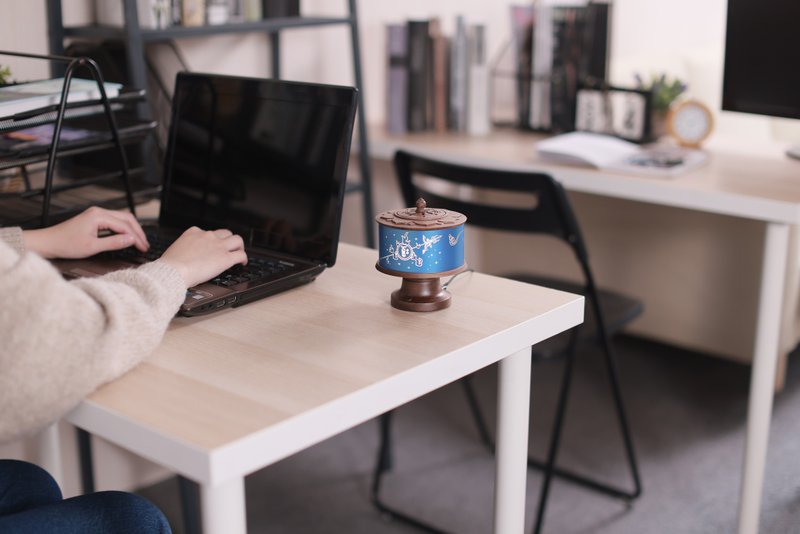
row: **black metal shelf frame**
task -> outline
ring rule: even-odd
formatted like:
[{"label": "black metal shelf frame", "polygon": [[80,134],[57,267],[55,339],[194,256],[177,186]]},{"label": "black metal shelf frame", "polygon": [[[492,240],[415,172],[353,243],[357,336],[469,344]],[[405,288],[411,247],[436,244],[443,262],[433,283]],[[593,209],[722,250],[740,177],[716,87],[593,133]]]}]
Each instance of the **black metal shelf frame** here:
[{"label": "black metal shelf frame", "polygon": [[[67,109],[67,101],[73,75],[78,68],[85,68],[97,84],[101,96],[99,103],[102,107],[109,128],[111,147],[116,147],[121,166],[120,173],[125,192],[126,201],[129,209],[135,216],[135,205],[129,177],[127,156],[124,149],[115,117],[105,90],[102,74],[94,61],[85,57],[67,57],[59,55],[46,55],[7,51],[0,51],[1,55],[38,59],[60,64],[66,64],[60,98],[54,121],[53,136],[48,152],[44,186],[41,193],[43,197],[40,224],[46,227],[50,219],[50,207],[53,190],[53,182],[56,160],[59,155],[60,136]],[[13,121],[20,116],[19,128],[23,128],[38,113],[44,114],[53,113],[51,107],[46,107],[39,110],[34,110],[3,118],[6,126],[8,120]],[[98,101],[91,101],[89,105],[98,105]],[[15,166],[25,165],[16,160]]]},{"label": "black metal shelf frame", "polygon": [[[271,69],[273,78],[280,79],[280,33],[284,30],[333,25],[346,25],[350,27],[355,83],[358,93],[359,110],[357,116],[360,173],[361,179],[360,184],[350,184],[347,189],[348,193],[360,192],[362,196],[364,226],[367,246],[374,248],[375,244],[371,182],[372,175],[368,144],[368,135],[364,109],[364,89],[357,15],[356,0],[348,0],[349,17],[296,17],[264,19],[259,21],[192,27],[171,27],[163,29],[141,29],[139,25],[137,0],[122,0],[125,26],[121,28],[95,25],[89,26],[64,27],[61,0],[47,0],[49,47],[52,54],[61,55],[64,51],[64,39],[68,37],[79,37],[124,40],[127,44],[127,55],[130,83],[137,87],[147,87],[147,69],[145,61],[144,44],[150,42],[170,41],[175,39],[238,33],[263,32],[268,34],[271,46]],[[145,117],[150,113],[147,105],[139,107],[140,116]]]}]

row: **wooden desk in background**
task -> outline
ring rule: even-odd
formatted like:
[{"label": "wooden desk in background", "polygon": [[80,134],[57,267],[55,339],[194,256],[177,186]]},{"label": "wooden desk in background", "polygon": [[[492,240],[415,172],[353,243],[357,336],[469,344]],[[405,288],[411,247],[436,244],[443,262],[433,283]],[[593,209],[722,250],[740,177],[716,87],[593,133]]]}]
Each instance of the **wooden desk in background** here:
[{"label": "wooden desk in background", "polygon": [[[793,325],[797,310],[797,273],[790,233],[800,222],[800,163],[784,157],[761,157],[732,152],[712,152],[707,166],[677,177],[667,179],[616,174],[582,167],[549,164],[536,158],[535,142],[544,136],[508,130],[495,132],[485,137],[472,137],[463,135],[427,133],[390,137],[379,127],[371,129],[370,146],[372,157],[389,161],[396,150],[401,148],[438,158],[453,160],[464,164],[516,170],[547,172],[560,181],[569,191],[607,198],[628,200],[648,205],[681,208],[688,212],[728,216],[762,224],[765,232],[763,251],[755,260],[760,269],[759,289],[751,320],[755,339],[751,347],[753,364],[748,415],[746,450],[739,518],[739,534],[757,533],[773,395],[778,359],[785,359],[786,345],[781,343],[781,326],[792,347],[797,341],[797,332],[787,332]],[[629,282],[638,275],[652,287],[663,286],[667,281],[652,272],[637,273],[628,264],[622,274],[625,292],[638,294]],[[507,261],[513,250],[492,245],[492,240],[487,240],[483,259],[502,257]],[[597,278],[606,286],[615,273],[596,269]],[[658,317],[667,330],[669,320],[682,321],[683,317]],[[582,217],[581,206],[576,207],[584,232],[591,233]],[[596,261],[598,252],[589,235],[589,248]],[[696,254],[680,259],[688,264],[699,261]],[[702,300],[706,295],[689,294],[682,298]],[[728,329],[731,337],[739,334],[735,326]],[[725,282],[724,272],[711,273]],[[496,271],[479,264],[479,269],[489,272]],[[376,209],[382,209],[381,200],[376,198]],[[739,287],[728,287],[735,296]],[[645,317],[648,312],[648,302],[645,297]],[[787,261],[793,266],[787,275]]]},{"label": "wooden desk in background", "polygon": [[96,392],[65,418],[73,424],[200,483],[204,533],[245,533],[244,476],[491,364],[500,361],[497,460],[494,527],[496,533],[522,533],[524,525],[531,345],[579,324],[583,317],[583,297],[475,273],[465,273],[451,284],[452,307],[433,313],[407,313],[389,307],[390,292],[399,287],[400,279],[379,273],[374,267],[376,251],[342,244],[336,265],[311,284],[237,308],[202,317],[174,319],[155,355],[126,375]]}]

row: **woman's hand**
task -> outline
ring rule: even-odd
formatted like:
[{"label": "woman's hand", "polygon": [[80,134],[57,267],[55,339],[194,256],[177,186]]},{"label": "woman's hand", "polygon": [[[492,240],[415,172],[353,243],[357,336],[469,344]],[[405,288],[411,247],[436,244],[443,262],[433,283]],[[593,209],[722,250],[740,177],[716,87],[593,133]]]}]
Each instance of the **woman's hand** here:
[{"label": "woman's hand", "polygon": [[109,210],[97,207],[91,207],[78,215],[51,227],[40,229],[22,231],[26,248],[48,258],[68,258],[72,259],[88,257],[101,252],[126,248],[132,246],[143,252],[148,250],[149,244],[140,225],[133,215],[128,212]]},{"label": "woman's hand", "polygon": [[236,264],[247,264],[247,259],[242,238],[226,229],[205,231],[193,226],[187,230],[163,253],[160,260],[174,267],[183,277],[189,288],[210,279]]}]

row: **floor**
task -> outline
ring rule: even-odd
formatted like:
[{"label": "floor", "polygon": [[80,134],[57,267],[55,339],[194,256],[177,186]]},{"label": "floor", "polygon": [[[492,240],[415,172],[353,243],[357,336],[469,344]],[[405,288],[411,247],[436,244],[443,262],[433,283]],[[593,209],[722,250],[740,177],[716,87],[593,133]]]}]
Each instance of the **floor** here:
[{"label": "floor", "polygon": [[[750,368],[635,338],[621,337],[617,342],[621,379],[640,465],[645,493],[631,504],[558,480],[552,486],[543,532],[568,534],[589,533],[729,533],[735,530]],[[395,421],[395,468],[385,477],[383,496],[388,503],[449,532],[466,534],[491,532],[494,461],[479,440],[458,382],[397,410]],[[369,491],[378,438],[378,425],[373,420],[248,477],[246,484],[249,533],[410,533],[418,530],[383,518],[370,504]],[[560,465],[630,489],[631,485],[599,352],[587,351],[578,360],[559,461]],[[762,534],[800,532],[800,369],[797,356],[791,357],[786,389],[776,398],[762,512]],[[541,457],[546,443],[563,362],[555,361],[534,364],[531,453]],[[140,491],[164,509],[177,533],[183,532],[176,479],[170,479]],[[487,415],[495,410],[496,368],[480,372],[474,380]],[[537,471],[529,471],[527,528],[532,527],[541,478]]]}]

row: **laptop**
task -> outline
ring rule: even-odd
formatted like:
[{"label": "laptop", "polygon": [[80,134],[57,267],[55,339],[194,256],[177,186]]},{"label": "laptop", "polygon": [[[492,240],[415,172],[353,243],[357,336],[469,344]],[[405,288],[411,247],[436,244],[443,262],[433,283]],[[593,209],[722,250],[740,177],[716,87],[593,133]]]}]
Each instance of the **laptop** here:
[{"label": "laptop", "polygon": [[244,237],[248,266],[235,266],[211,281],[189,289],[179,313],[185,316],[203,315],[228,307],[235,307],[312,281],[336,260],[357,93],[356,88],[221,75],[183,72],[177,74],[166,155],[158,225],[144,227],[152,248],[144,255],[132,248],[80,260],[59,260],[56,265],[66,277],[94,276],[156,259],[184,230],[194,225],[206,229],[227,228]]}]

